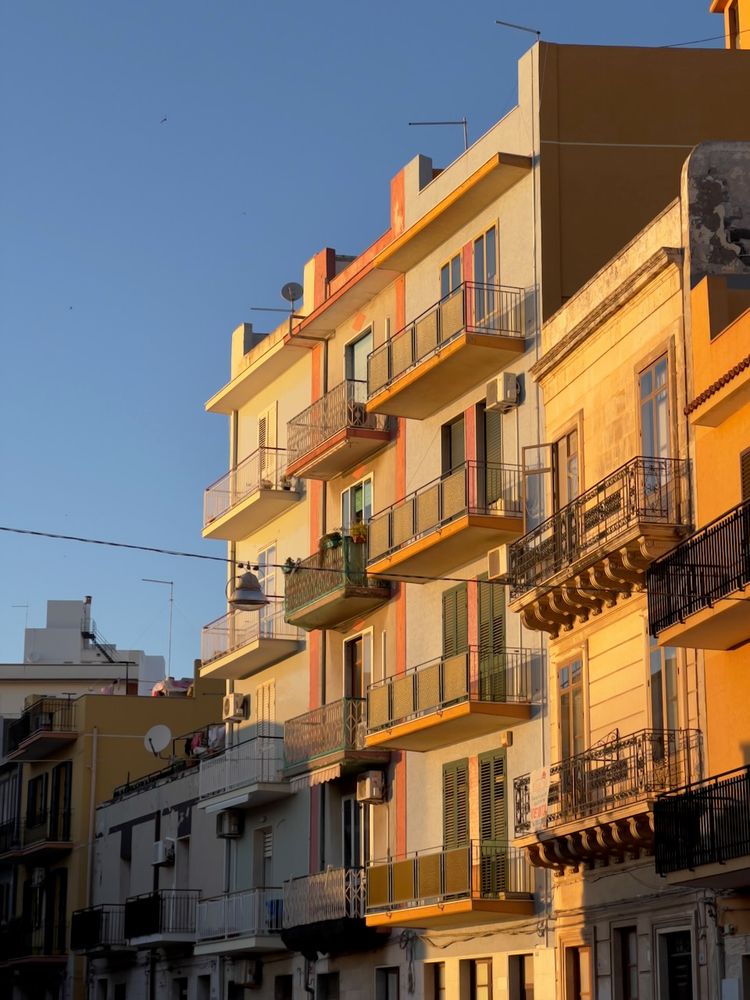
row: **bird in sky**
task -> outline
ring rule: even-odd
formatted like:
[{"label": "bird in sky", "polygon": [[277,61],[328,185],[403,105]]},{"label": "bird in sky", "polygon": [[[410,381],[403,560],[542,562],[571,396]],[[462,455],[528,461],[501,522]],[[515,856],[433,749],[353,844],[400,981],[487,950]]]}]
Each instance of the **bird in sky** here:
[{"label": "bird in sky", "polygon": [[162,118],[160,123],[163,124],[167,122],[167,118],[166,116]]}]

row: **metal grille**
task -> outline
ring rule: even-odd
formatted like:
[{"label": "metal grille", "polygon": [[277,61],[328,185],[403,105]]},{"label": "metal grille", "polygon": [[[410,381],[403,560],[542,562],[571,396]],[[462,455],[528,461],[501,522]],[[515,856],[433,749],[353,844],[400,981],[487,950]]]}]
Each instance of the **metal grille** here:
[{"label": "metal grille", "polygon": [[283,781],[283,742],[281,737],[262,736],[251,739],[227,749],[221,754],[202,759],[200,764],[199,779],[199,797],[204,798],[236,788],[261,783],[277,783]]},{"label": "metal grille", "polygon": [[203,523],[205,527],[250,495],[260,490],[282,490],[296,493],[300,492],[300,481],[286,475],[287,455],[284,449],[269,447],[261,447],[239,463],[206,489],[204,495],[204,514]]},{"label": "metal grille", "polygon": [[589,489],[520,539],[509,546],[509,573],[512,583],[511,597],[515,598],[540,585],[560,571],[599,549],[602,544],[613,541],[621,532],[636,524],[685,525],[688,519],[688,462],[684,460],[639,457],[632,460]]},{"label": "metal grille", "polygon": [[128,898],[125,905],[124,930],[127,939],[155,936],[160,934],[192,936],[195,932],[197,905],[200,893],[188,890],[162,889],[154,892]]},{"label": "metal grille", "polygon": [[290,880],[283,884],[283,927],[289,928],[318,922],[346,918],[362,918],[365,911],[365,880],[363,870],[358,868],[338,868]]},{"label": "metal grille", "polygon": [[88,951],[106,947],[125,945],[124,926],[124,904],[96,906],[75,911],[72,915],[71,926],[71,951]]},{"label": "metal grille", "polygon": [[695,614],[734,592],[742,590],[750,584],[750,501],[745,501],[701,529],[651,566],[647,573],[648,600],[650,631],[655,635]]},{"label": "metal grille", "polygon": [[229,612],[205,626],[202,630],[201,639],[201,660],[204,665],[228,653],[264,639],[268,640],[281,639],[302,641],[305,635],[300,629],[286,622],[282,602],[278,600],[276,610],[271,607],[262,611],[237,609]]},{"label": "metal grille", "polygon": [[[702,771],[702,735],[698,730],[643,730],[627,736],[599,743],[584,753],[565,759],[551,767],[547,812],[543,827],[548,828],[576,819],[598,814],[640,799],[654,798],[661,792],[680,787],[700,778]],[[516,837],[530,831],[530,794],[531,774],[514,779],[515,823]]]},{"label": "metal grille", "polygon": [[28,738],[38,732],[75,732],[75,702],[67,698],[51,698],[41,697],[25,710],[19,719],[11,723],[8,729],[7,753],[12,753]]},{"label": "metal grille", "polygon": [[235,892],[198,901],[196,922],[198,940],[223,939],[242,936],[252,936],[278,933],[282,926],[283,901],[281,887],[267,887]]},{"label": "metal grille", "polygon": [[363,429],[386,432],[390,426],[387,416],[368,413],[366,408],[367,384],[362,381],[347,379],[320,398],[290,421],[287,429],[288,467],[318,448],[335,435],[347,429]]},{"label": "metal grille", "polygon": [[306,762],[341,751],[359,749],[363,746],[364,699],[344,698],[312,710],[300,716],[286,721],[284,728],[284,754],[287,767]]},{"label": "metal grille", "polygon": [[383,591],[389,585],[375,578],[367,577],[366,568],[368,543],[356,543],[346,535],[334,548],[323,548],[313,555],[303,560],[285,579],[286,618],[308,605],[342,588],[355,588],[361,590]]}]

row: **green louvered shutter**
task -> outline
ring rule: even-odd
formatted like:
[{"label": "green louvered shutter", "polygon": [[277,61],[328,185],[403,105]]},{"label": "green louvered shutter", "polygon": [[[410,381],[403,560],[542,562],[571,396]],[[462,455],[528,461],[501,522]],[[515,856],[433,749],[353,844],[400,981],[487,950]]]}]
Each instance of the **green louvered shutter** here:
[{"label": "green louvered shutter", "polygon": [[504,588],[487,582],[487,574],[482,574],[478,579],[477,591],[478,611],[478,627],[480,683],[480,692],[483,700],[504,701],[506,693],[505,622]]},{"label": "green louvered shutter", "polygon": [[443,847],[449,849],[469,844],[469,800],[468,763],[467,758],[443,765]]},{"label": "green louvered shutter", "polygon": [[498,411],[484,409],[484,444],[485,460],[487,464],[486,477],[486,503],[489,508],[502,497],[502,472],[501,468],[502,458],[502,414]]},{"label": "green louvered shutter", "polygon": [[465,651],[468,647],[468,585],[464,583],[443,593],[442,602],[443,636],[443,656],[448,657]]},{"label": "green louvered shutter", "polygon": [[482,896],[492,896],[508,891],[507,878],[507,844],[506,757],[505,751],[492,751],[478,756],[479,778],[480,879]]}]

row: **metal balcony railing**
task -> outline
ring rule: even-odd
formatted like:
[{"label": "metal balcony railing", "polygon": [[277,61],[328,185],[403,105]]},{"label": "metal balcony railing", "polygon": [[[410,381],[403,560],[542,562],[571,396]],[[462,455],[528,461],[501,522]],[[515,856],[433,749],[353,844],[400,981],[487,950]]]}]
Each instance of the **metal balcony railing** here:
[{"label": "metal balcony railing", "polygon": [[284,728],[284,755],[287,768],[306,763],[333,753],[363,748],[364,742],[365,699],[343,698],[286,721]]},{"label": "metal balcony railing", "polygon": [[288,467],[319,448],[328,440],[345,430],[355,429],[386,432],[389,427],[388,417],[369,413],[366,408],[367,382],[346,379],[289,421],[287,429]]},{"label": "metal balcony railing", "polygon": [[740,858],[746,858],[750,868],[750,767],[746,766],[696,783],[671,794],[659,797],[654,805],[655,865],[658,874],[663,875],[678,871],[693,870],[701,865],[722,864]]},{"label": "metal balcony railing", "polygon": [[459,517],[469,514],[492,516],[514,516],[520,519],[522,510],[520,467],[468,461],[446,473],[373,516],[369,523],[369,557],[371,561],[384,557],[439,529]]},{"label": "metal balcony railing", "polygon": [[124,922],[125,904],[104,904],[74,911],[71,922],[71,950],[85,952],[101,948],[124,947],[125,943]]},{"label": "metal balcony railing", "polygon": [[294,641],[304,639],[303,631],[285,621],[283,601],[274,602],[261,610],[233,610],[203,627],[201,637],[201,662],[205,665],[231,652],[261,640],[284,639]]},{"label": "metal balcony railing", "polygon": [[316,553],[301,561],[290,574],[285,577],[285,611],[287,618],[305,607],[328,595],[347,587],[364,591],[371,590],[374,596],[388,586],[384,581],[368,576],[366,569],[368,547],[366,542],[356,542],[348,536],[344,536],[339,544],[331,548],[322,548]]},{"label": "metal balcony railing", "polygon": [[204,493],[204,528],[250,495],[260,490],[281,490],[297,494],[300,489],[300,481],[286,475],[287,454],[285,449],[270,447],[261,447],[240,462],[207,488]]},{"label": "metal balcony railing", "polygon": [[413,667],[403,674],[391,676],[370,685],[367,692],[367,730],[371,733],[465,702],[527,703],[531,701],[531,655],[527,650],[510,649],[497,653],[472,647],[462,653],[436,659]]},{"label": "metal balcony railing", "polygon": [[162,889],[128,898],[125,904],[124,927],[125,938],[129,940],[164,935],[172,935],[190,937],[195,934],[197,906],[200,895],[198,891],[169,889]]},{"label": "metal balcony railing", "polygon": [[534,877],[525,852],[496,841],[474,841],[462,846],[416,852],[403,857],[372,863],[367,870],[367,913],[439,904],[462,899],[495,899],[517,896],[531,896],[534,891]]},{"label": "metal balcony railing", "polygon": [[75,732],[75,701],[68,698],[41,697],[22,713],[20,718],[11,723],[8,729],[7,753],[12,755],[26,739],[40,732]]},{"label": "metal balcony railing", "polygon": [[662,631],[713,605],[718,601],[750,585],[750,500],[747,500],[698,530],[670,552],[652,564],[647,573],[649,620],[651,634],[656,636]]},{"label": "metal balcony railing", "polygon": [[[549,790],[546,811],[535,828],[547,829],[576,820],[618,809],[632,802],[656,797],[660,793],[682,786],[700,778],[702,771],[702,735],[698,730],[642,730],[630,735],[600,742],[588,750],[551,766]],[[531,805],[531,774],[514,779],[515,836],[523,836],[532,829]]]},{"label": "metal balcony railing", "polygon": [[23,848],[25,849],[48,842],[66,842],[71,840],[71,827],[72,815],[69,810],[63,810],[53,813],[46,813],[40,816],[26,818],[23,828],[21,838]]},{"label": "metal balcony railing", "polygon": [[337,868],[289,880],[283,885],[283,928],[290,928],[330,920],[363,918],[365,913],[365,872],[359,868]]},{"label": "metal balcony railing", "polygon": [[12,918],[0,928],[0,963],[10,962],[16,959],[28,959],[38,957],[47,960],[54,957],[64,958],[66,952],[66,925],[64,921],[60,922],[43,919],[39,926],[34,926],[30,917],[24,916]]},{"label": "metal balcony railing", "polygon": [[235,937],[267,935],[281,932],[282,927],[283,889],[268,887],[235,892],[200,900],[197,909],[197,937],[198,941],[227,939]]},{"label": "metal balcony railing", "polygon": [[261,783],[277,783],[283,781],[283,737],[262,736],[250,739],[227,749],[222,753],[201,760],[199,775],[199,797],[204,798],[236,788]]},{"label": "metal balcony railing", "polygon": [[637,457],[618,469],[509,546],[509,574],[512,584],[511,599],[518,598],[528,591],[543,584],[557,573],[616,541],[618,535],[632,526],[642,524],[682,526],[688,523],[688,464],[687,460]]},{"label": "metal balcony railing", "polygon": [[522,289],[486,284],[464,282],[373,351],[368,357],[367,395],[372,396],[386,388],[399,377],[442,350],[464,331],[524,339],[523,305],[524,294]]}]

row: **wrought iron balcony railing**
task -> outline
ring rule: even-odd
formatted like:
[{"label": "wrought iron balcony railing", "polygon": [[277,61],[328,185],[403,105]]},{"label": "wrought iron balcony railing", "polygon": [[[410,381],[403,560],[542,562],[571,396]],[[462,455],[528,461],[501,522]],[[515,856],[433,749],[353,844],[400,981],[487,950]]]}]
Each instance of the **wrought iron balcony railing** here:
[{"label": "wrought iron balcony railing", "polygon": [[551,766],[547,804],[544,814],[533,823],[531,813],[531,775],[527,774],[514,779],[515,833],[518,838],[534,829],[548,829],[573,821],[616,810],[640,800],[654,798],[661,793],[684,785],[700,777],[702,768],[702,740],[700,730],[642,730],[627,736],[600,742],[588,750]]},{"label": "wrought iron balcony railing", "polygon": [[508,702],[531,702],[531,656],[527,650],[511,649],[496,653],[472,647],[464,652],[448,657],[442,657],[413,667],[403,674],[390,676],[370,685],[367,694],[367,729],[371,733],[468,701],[501,703]]},{"label": "wrought iron balcony railing", "polygon": [[286,721],[284,728],[284,754],[287,769],[334,753],[363,748],[364,742],[365,699],[344,698],[319,707],[292,719]]},{"label": "wrought iron balcony railing", "polygon": [[462,515],[511,516],[521,518],[521,480],[520,467],[468,461],[444,474],[372,517],[369,524],[369,561],[384,557],[441,528]]},{"label": "wrought iron balcony railing", "polygon": [[367,914],[390,909],[401,909],[439,904],[462,899],[493,899],[532,895],[534,891],[534,876],[525,852],[496,841],[474,841],[458,847],[415,852],[404,857],[373,863],[367,869]]},{"label": "wrought iron balcony railing", "polygon": [[523,309],[524,294],[522,289],[485,284],[464,282],[373,351],[368,357],[367,395],[372,396],[386,388],[395,380],[442,350],[463,332],[519,338],[524,338]]},{"label": "wrought iron balcony railing", "polygon": [[199,797],[203,798],[222,793],[232,789],[259,783],[277,783],[283,781],[283,737],[262,736],[249,739],[218,754],[201,760],[199,776]]},{"label": "wrought iron balcony railing", "polygon": [[345,588],[352,588],[361,591],[371,591],[374,598],[388,588],[388,583],[368,575],[366,569],[368,547],[366,542],[355,542],[350,536],[344,536],[338,544],[331,548],[322,548],[316,553],[301,561],[285,578],[285,611],[287,619],[316,601]]},{"label": "wrought iron balcony railing", "polygon": [[283,885],[283,928],[291,928],[331,920],[364,918],[365,909],[365,872],[359,868],[337,868],[289,880]]},{"label": "wrought iron balcony railing", "polygon": [[652,565],[647,572],[647,584],[650,631],[655,636],[666,629],[707,608],[736,591],[742,590],[750,584],[750,500],[747,500],[701,528]]},{"label": "wrought iron balcony railing", "polygon": [[74,911],[71,922],[71,950],[85,952],[101,949],[121,947],[125,946],[124,920],[125,904],[104,904]]},{"label": "wrought iron balcony railing", "polygon": [[197,940],[202,941],[277,934],[282,930],[283,892],[281,887],[273,888],[269,887],[240,891],[200,900],[197,909]]},{"label": "wrought iron balcony railing", "polygon": [[286,475],[287,454],[284,449],[272,447],[261,447],[240,462],[206,489],[204,495],[204,514],[203,523],[205,527],[250,495],[260,490],[281,490],[292,493],[300,492],[300,481]]},{"label": "wrought iron balcony railing", "polygon": [[0,928],[0,963],[7,963],[17,960],[27,960],[37,958],[46,962],[54,958],[64,960],[66,953],[66,925],[64,921],[43,920],[39,926],[34,926],[31,919],[27,916],[12,918]]},{"label": "wrought iron balcony railing", "polygon": [[259,610],[234,610],[220,617],[203,627],[201,637],[201,663],[205,665],[233,651],[262,640],[285,639],[293,641],[300,641],[304,638],[303,631],[285,621],[283,603],[279,601]]},{"label": "wrought iron balcony railing", "polygon": [[702,865],[722,864],[745,857],[750,868],[750,767],[746,766],[741,768],[712,777],[670,794],[658,797],[654,805],[655,865],[658,874],[665,875],[678,871],[693,870]]},{"label": "wrought iron balcony railing", "polygon": [[68,698],[41,697],[37,700],[16,720],[9,725],[7,753],[12,755],[25,740],[38,733],[45,732],[75,732],[75,701]]},{"label": "wrought iron balcony railing", "polygon": [[159,936],[184,936],[188,938],[195,935],[197,906],[200,895],[198,891],[169,889],[162,889],[128,898],[125,904],[124,927],[125,938],[131,940],[141,938]]},{"label": "wrought iron balcony railing", "polygon": [[619,468],[509,546],[509,575],[512,583],[511,598],[515,599],[601,549],[630,527],[639,524],[682,526],[688,523],[688,461],[679,459],[637,457]]},{"label": "wrought iron balcony railing", "polygon": [[367,412],[366,405],[367,386],[365,382],[346,379],[308,407],[289,422],[287,432],[287,467],[291,467],[303,457],[315,451],[335,436],[346,430],[365,430],[386,432],[389,428],[388,417]]}]

